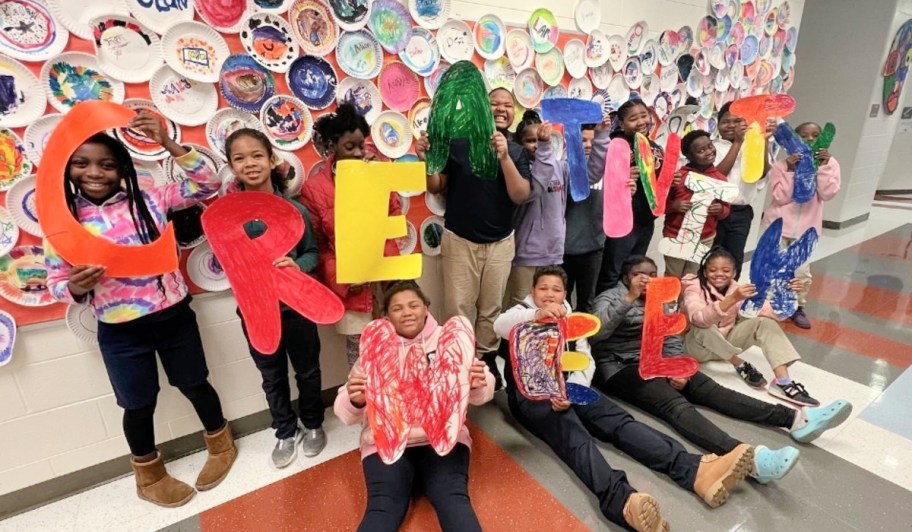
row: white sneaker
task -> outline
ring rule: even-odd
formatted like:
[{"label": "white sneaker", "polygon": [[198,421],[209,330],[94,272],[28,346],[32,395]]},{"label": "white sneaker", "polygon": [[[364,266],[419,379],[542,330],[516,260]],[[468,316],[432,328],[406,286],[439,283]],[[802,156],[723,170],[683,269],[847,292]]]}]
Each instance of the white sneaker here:
[{"label": "white sneaker", "polygon": [[281,469],[288,466],[296,459],[297,453],[297,444],[303,439],[303,431],[299,428],[297,428],[294,436],[289,438],[282,439],[278,439],[276,444],[272,453],[272,461],[274,466]]}]

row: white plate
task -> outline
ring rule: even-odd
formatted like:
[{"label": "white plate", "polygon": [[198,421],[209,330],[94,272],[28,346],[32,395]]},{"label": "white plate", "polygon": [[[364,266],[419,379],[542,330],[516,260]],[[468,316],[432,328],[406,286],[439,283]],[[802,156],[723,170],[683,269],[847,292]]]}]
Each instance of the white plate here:
[{"label": "white plate", "polygon": [[0,368],[11,361],[16,339],[17,327],[15,320],[12,315],[4,311],[0,310]]},{"label": "white plate", "polygon": [[216,258],[208,242],[203,242],[192,250],[187,259],[186,270],[188,275],[193,283],[202,289],[211,292],[225,291],[231,288],[226,275]]},{"label": "white plate", "polygon": [[[190,143],[184,143],[185,146],[194,148],[214,173],[218,173],[226,164],[219,155],[219,154],[207,147],[198,144]],[[170,156],[164,160],[163,169],[166,180],[171,183],[178,183],[189,179],[185,172],[175,160]]]},{"label": "white plate", "polygon": [[652,107],[660,91],[660,86],[661,84],[659,76],[655,74],[650,74],[643,77],[641,84],[638,91],[641,99],[647,106]]},{"label": "white plate", "polygon": [[408,119],[411,130],[415,138],[420,137],[422,131],[426,131],[428,126],[431,109],[431,100],[428,98],[423,98],[418,100],[408,113]]},{"label": "white plate", "polygon": [[641,46],[648,37],[648,23],[644,20],[634,23],[628,31],[625,40],[627,47],[627,51],[629,55],[639,54]]},{"label": "white plate", "polygon": [[35,176],[29,176],[15,183],[7,192],[5,200],[6,208],[9,212],[12,218],[21,229],[30,234],[40,238],[44,236],[39,223],[37,210],[35,202],[36,184],[36,180]]},{"label": "white plate", "polygon": [[217,111],[208,122],[206,128],[206,137],[209,147],[224,160],[227,160],[225,149],[225,142],[230,134],[237,130],[247,128],[263,131],[262,125],[254,115],[243,111],[231,108],[224,108]]},{"label": "white plate", "polygon": [[149,90],[152,100],[160,111],[168,118],[184,126],[198,126],[206,123],[216,111],[218,107],[218,94],[215,85],[196,81],[176,72],[165,64],[153,76],[149,84]]},{"label": "white plate", "polygon": [[658,65],[658,46],[655,40],[649,39],[641,45],[641,50],[639,55],[642,70],[644,75],[649,75],[654,73]]},{"label": "white plate", "polygon": [[381,113],[383,104],[380,92],[376,85],[371,80],[364,80],[349,76],[342,79],[337,87],[336,95],[337,103],[345,101],[349,101],[353,103],[360,114],[364,116],[370,126]]},{"label": "white plate", "polygon": [[230,54],[229,48],[223,37],[207,25],[196,22],[183,22],[173,26],[161,37],[161,44],[165,62],[177,72],[191,79],[202,82],[213,83],[217,82],[222,65]]},{"label": "white plate", "polygon": [[596,68],[606,64],[609,59],[609,52],[610,42],[608,37],[602,32],[598,30],[594,30],[587,36],[587,40],[585,44],[584,57],[585,64],[590,68]]},{"label": "white plate", "polygon": [[135,19],[127,17],[101,16],[92,20],[92,24],[95,29],[93,40],[96,57],[103,72],[115,79],[129,83],[147,82],[163,63],[162,51],[158,35]]},{"label": "white plate", "polygon": [[371,137],[378,150],[384,155],[390,158],[398,158],[408,153],[412,143],[413,135],[407,118],[401,113],[394,111],[383,111],[371,127]]},{"label": "white plate", "polygon": [[598,0],[578,0],[574,12],[574,17],[577,28],[582,32],[587,34],[592,32],[600,26],[602,17],[601,8]]},{"label": "white plate", "polygon": [[405,65],[417,74],[421,76],[428,76],[436,69],[440,62],[440,54],[437,42],[432,32],[423,28],[414,28],[411,38],[405,49],[399,53],[399,57]]},{"label": "white plate", "polygon": [[601,66],[593,68],[589,68],[589,75],[595,88],[602,90],[607,89],[614,73],[614,72],[610,64],[606,62]]},{"label": "white plate", "polygon": [[174,1],[168,0],[122,0],[128,6],[133,17],[149,28],[160,35],[166,32],[168,28],[178,23],[192,21],[194,17],[195,0],[178,0]]},{"label": "white plate", "polygon": [[561,52],[556,46],[549,51],[544,53],[536,54],[535,67],[544,82],[551,86],[555,86],[560,85],[565,73],[564,60]]},{"label": "white plate", "polygon": [[423,254],[430,256],[436,256],[440,255],[441,249],[440,243],[445,229],[445,220],[439,215],[427,217],[421,224],[419,231],[418,239],[421,243]]},{"label": "white plate", "polygon": [[593,93],[593,88],[592,84],[588,78],[583,77],[581,78],[576,78],[571,80],[568,87],[568,97],[578,99],[591,100]]},{"label": "white plate", "polygon": [[426,191],[425,190],[424,197],[426,206],[431,213],[437,216],[444,216],[446,209],[446,197],[442,194],[436,194]]},{"label": "white plate", "polygon": [[97,344],[98,321],[95,315],[94,309],[91,305],[72,303],[68,305],[65,317],[66,324],[75,337],[89,344]]},{"label": "white plate", "polygon": [[[395,242],[399,250],[400,256],[409,255],[413,253],[417,245],[418,237],[417,230],[412,222],[406,221],[407,232],[405,236],[395,239]],[[407,203],[403,203],[403,214],[406,214],[406,207]],[[407,202],[407,198],[404,198]]]},{"label": "white plate", "polygon": [[620,103],[627,101],[630,97],[630,89],[621,73],[616,73],[609,84],[607,91],[609,96],[612,101]]},{"label": "white plate", "polygon": [[11,214],[6,208],[0,207],[0,256],[6,255],[16,244],[18,240],[20,231],[18,226]]},{"label": "white plate", "polygon": [[[333,18],[342,30],[347,31],[356,31],[366,26],[371,13],[373,0],[328,0],[329,5]],[[286,0],[288,3],[292,0]]]},{"label": "white plate", "polygon": [[299,46],[295,39],[292,27],[285,19],[275,14],[261,13],[253,13],[243,21],[240,33],[240,40],[247,54],[264,67],[278,73],[283,73],[287,72],[291,64],[299,55]]},{"label": "white plate", "polygon": [[520,71],[529,68],[533,65],[535,58],[535,53],[530,36],[526,30],[522,29],[512,29],[507,33],[506,42],[506,53],[515,71]]},{"label": "white plate", "polygon": [[452,64],[461,60],[471,60],[474,53],[474,43],[473,34],[469,27],[464,21],[455,19],[450,19],[437,31],[437,40],[441,55],[445,60]]},{"label": "white plate", "polygon": [[608,38],[608,60],[615,72],[617,72],[621,70],[628,56],[628,50],[627,43],[624,38],[618,35],[613,35]]},{"label": "white plate", "polygon": [[319,0],[296,0],[287,14],[287,18],[295,36],[304,54],[323,57],[332,52],[337,43],[340,31],[326,2]]},{"label": "white plate", "polygon": [[93,32],[91,22],[94,18],[104,15],[113,15],[125,17],[129,17],[129,11],[126,5],[122,1],[102,0],[48,0],[50,10],[63,25],[73,34],[82,39],[92,40]]},{"label": "white plate", "polygon": [[260,120],[264,127],[267,135],[275,147],[287,151],[292,151],[302,148],[311,140],[313,125],[313,120],[309,111],[303,102],[296,98],[286,95],[276,95],[265,102],[260,114]]},{"label": "white plate", "polygon": [[450,0],[409,0],[409,11],[412,17],[418,25],[426,29],[433,30],[440,29],[449,18],[450,8]]},{"label": "white plate", "polygon": [[571,39],[565,45],[563,51],[563,58],[566,70],[574,78],[584,78],[587,72],[587,65],[585,60],[586,50],[586,45],[581,40],[575,39]]},{"label": "white plate", "polygon": [[517,74],[513,92],[519,104],[528,109],[535,108],[542,99],[543,91],[543,81],[536,69],[528,68]]},{"label": "white plate", "polygon": [[6,256],[0,258],[0,296],[18,305],[29,307],[43,307],[56,303],[46,285],[46,278],[47,274],[42,246],[36,245],[23,245],[15,248]]},{"label": "white plate", "polygon": [[[164,147],[143,134],[128,128],[116,128],[111,130],[111,134],[127,148],[133,158],[148,161],[157,161],[168,157],[169,153]],[[175,122],[162,115],[161,111],[149,100],[133,98],[124,101],[124,106],[136,112],[146,111],[158,117],[165,122],[169,138],[180,144],[182,132],[179,125]]]},{"label": "white plate", "polygon": [[69,39],[69,32],[52,14],[44,3],[36,0],[16,0],[16,8],[3,13],[0,28],[0,51],[11,57],[28,62],[42,62],[63,52]]},{"label": "white plate", "polygon": [[253,12],[257,8],[251,0],[196,0],[195,5],[196,12],[204,23],[220,33],[235,34],[239,32],[242,23],[249,13]]},{"label": "white plate", "polygon": [[301,189],[307,176],[300,158],[292,152],[288,152],[279,150],[275,150],[275,154],[288,164],[293,175],[289,176],[286,172],[286,187],[285,196],[291,198],[297,198],[300,194]]},{"label": "white plate", "polygon": [[488,89],[504,88],[512,92],[516,77],[516,73],[507,57],[503,56],[494,60],[486,60],[484,64],[484,74]]},{"label": "white plate", "polygon": [[495,15],[491,14],[487,14],[479,18],[475,23],[473,29],[473,39],[475,48],[479,55],[485,59],[496,59],[504,55],[506,30],[503,21]]},{"label": "white plate", "polygon": [[383,65],[383,50],[376,38],[366,28],[351,32],[343,32],[339,39],[336,49],[336,60],[340,67],[347,75],[361,79],[373,79],[378,75]]},{"label": "white plate", "polygon": [[39,80],[29,69],[14,59],[0,55],[0,75],[10,80],[8,85],[9,93],[3,95],[3,100],[0,104],[0,127],[23,127],[32,123],[43,114],[46,104],[46,99]]},{"label": "white plate", "polygon": [[22,140],[14,131],[4,128],[0,128],[0,152],[3,156],[0,160],[0,191],[7,190],[14,186],[18,182],[30,175],[34,169],[33,161],[29,160],[23,144]]},{"label": "white plate", "polygon": [[662,67],[662,71],[660,77],[660,87],[663,92],[671,92],[677,85],[679,78],[679,72],[677,66],[672,63]]},{"label": "white plate", "polygon": [[94,56],[79,52],[66,52],[46,62],[41,71],[41,82],[47,94],[49,103],[61,113],[66,113],[77,103],[82,101],[99,100],[123,103],[125,91],[123,83],[105,76],[102,72]]}]

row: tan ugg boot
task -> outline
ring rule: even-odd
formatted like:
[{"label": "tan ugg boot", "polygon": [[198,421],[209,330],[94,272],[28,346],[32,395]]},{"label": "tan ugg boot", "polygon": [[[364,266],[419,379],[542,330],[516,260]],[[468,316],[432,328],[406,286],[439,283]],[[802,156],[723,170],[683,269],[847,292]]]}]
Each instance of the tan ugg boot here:
[{"label": "tan ugg boot", "polygon": [[740,444],[732,451],[720,457],[714,454],[703,456],[697,472],[694,484],[694,492],[699,496],[713,509],[725,503],[734,487],[750,473],[753,462],[753,448],[746,444]]},{"label": "tan ugg boot", "polygon": [[227,476],[237,456],[237,449],[229,426],[226,421],[225,427],[214,434],[203,433],[208,452],[207,460],[196,481],[196,488],[201,491],[205,491],[214,488]]},{"label": "tan ugg boot", "polygon": [[634,493],[629,496],[623,510],[623,515],[628,525],[638,532],[667,532],[671,530],[669,524],[661,515],[657,500],[650,495],[643,493]]},{"label": "tan ugg boot", "polygon": [[162,458],[159,454],[153,461],[140,463],[136,462],[131,458],[131,465],[134,470],[137,488],[137,494],[139,498],[157,505],[170,508],[182,506],[191,500],[196,492],[191,486],[170,476],[167,472]]}]

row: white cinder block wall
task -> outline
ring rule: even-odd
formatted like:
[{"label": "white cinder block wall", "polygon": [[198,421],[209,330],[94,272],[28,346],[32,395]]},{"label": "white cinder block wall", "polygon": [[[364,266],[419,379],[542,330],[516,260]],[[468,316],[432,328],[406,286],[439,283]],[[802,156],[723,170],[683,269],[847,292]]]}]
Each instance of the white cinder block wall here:
[{"label": "white cinder block wall", "polygon": [[[12,363],[0,369],[0,495],[128,454],[121,428],[121,410],[116,406],[98,350],[74,338],[62,321],[21,328]],[[258,372],[250,359],[235,310],[235,300],[228,294],[207,294],[196,297],[194,304],[206,349],[212,380],[221,397],[226,415],[233,419],[266,409]],[[647,20],[652,38],[657,38],[662,30],[688,25],[695,29],[701,17],[708,14],[708,0],[603,0],[603,32],[624,34],[635,21]],[[561,28],[575,30],[573,19],[574,0],[539,0],[532,2],[516,0],[484,1],[452,0],[452,17],[473,20],[487,13],[494,13],[508,24],[524,25],[533,8],[547,7],[557,15]],[[176,390],[167,385],[163,374],[156,418],[157,440],[164,441],[202,430],[188,402]],[[323,348],[321,357],[324,389],[342,383],[347,373],[343,341],[328,328],[321,329]],[[425,257],[425,273],[421,281],[433,301],[440,301],[441,287],[438,260]],[[804,0],[790,0],[793,24],[797,26],[801,19]],[[799,60],[799,81],[803,63]]]}]

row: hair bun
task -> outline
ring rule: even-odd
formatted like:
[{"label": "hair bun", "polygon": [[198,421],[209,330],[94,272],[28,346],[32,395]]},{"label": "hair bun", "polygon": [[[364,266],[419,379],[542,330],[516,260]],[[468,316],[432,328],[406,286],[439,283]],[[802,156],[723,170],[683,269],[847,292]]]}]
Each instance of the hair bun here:
[{"label": "hair bun", "polygon": [[536,120],[540,121],[541,119],[540,114],[536,111],[531,109],[525,111],[522,117],[522,121],[536,121]]}]

